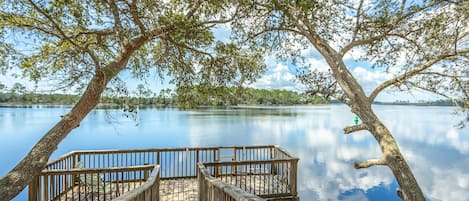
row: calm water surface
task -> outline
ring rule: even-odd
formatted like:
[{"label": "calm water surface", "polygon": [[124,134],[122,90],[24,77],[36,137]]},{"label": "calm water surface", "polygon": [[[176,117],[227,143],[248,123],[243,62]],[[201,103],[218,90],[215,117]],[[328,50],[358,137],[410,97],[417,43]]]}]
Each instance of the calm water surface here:
[{"label": "calm water surface", "polygon": [[[353,116],[345,106],[335,105],[328,106],[294,107],[239,108],[229,109],[209,109],[189,111],[180,111],[176,109],[148,109],[140,110],[136,120],[125,118],[120,110],[95,110],[60,144],[51,159],[73,150],[92,149],[114,149],[201,146],[278,144],[299,157],[299,193],[302,201],[317,200],[398,200],[395,192],[397,185],[390,171],[384,167],[374,167],[362,170],[355,170],[352,166],[353,162],[380,156],[380,149],[372,137],[364,131],[345,136],[342,130],[344,126],[353,124]],[[453,109],[449,107],[381,106],[373,106],[378,114],[395,136],[403,152],[410,164],[428,200],[469,201],[469,128],[459,129],[453,127],[462,117],[452,115]],[[0,176],[9,170],[23,157],[42,135],[56,123],[69,108],[0,108]],[[15,201],[26,200],[26,194],[22,193]]]}]

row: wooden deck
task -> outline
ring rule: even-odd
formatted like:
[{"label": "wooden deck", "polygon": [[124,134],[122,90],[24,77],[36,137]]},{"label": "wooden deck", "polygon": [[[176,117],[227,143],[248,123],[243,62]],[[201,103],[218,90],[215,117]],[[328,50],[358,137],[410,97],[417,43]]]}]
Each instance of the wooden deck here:
[{"label": "wooden deck", "polygon": [[286,183],[285,178],[282,178],[277,175],[264,174],[262,175],[247,175],[229,176],[219,177],[224,182],[236,186],[247,192],[257,195],[262,196],[277,195],[282,194],[289,193],[289,188]]},{"label": "wooden deck", "polygon": [[161,180],[160,183],[160,201],[197,201],[198,199],[198,192],[197,179],[195,178],[189,178],[185,179],[175,179]]},{"label": "wooden deck", "polygon": [[[280,195],[284,193],[289,191],[287,184],[286,186],[283,180],[276,175],[247,175],[243,176],[242,175],[238,176],[225,176],[221,178],[223,182],[236,186],[248,192],[253,193],[259,195],[263,195],[267,197],[270,195]],[[180,179],[162,180],[160,183],[160,201],[198,201],[198,192],[197,179],[193,179]]]},{"label": "wooden deck", "polygon": [[[236,186],[248,192],[257,194],[258,195],[273,195],[288,191],[288,186],[276,175],[240,175],[236,176],[224,176],[219,178],[224,182]],[[198,201],[198,193],[197,178],[185,178],[183,179],[165,179],[160,181],[160,201]],[[124,194],[142,184],[141,182],[131,182],[127,183],[116,185],[111,194],[106,194],[106,198],[102,194],[85,191],[83,184],[75,187],[76,188],[71,189],[65,194],[60,197],[57,201],[98,201],[111,200],[122,194]]]},{"label": "wooden deck", "polygon": [[111,200],[135,188],[136,188],[142,184],[142,182],[129,182],[127,183],[115,184],[114,183],[112,188],[111,193],[95,192],[91,192],[84,186],[86,185],[78,185],[73,188],[70,189],[65,193],[57,199],[54,199],[54,201],[94,201]]},{"label": "wooden deck", "polygon": [[[239,200],[270,200],[280,198],[297,200],[297,165],[299,159],[275,145],[259,145],[254,146],[165,148],[151,149],[117,150],[89,150],[71,152],[49,163],[39,176],[32,180],[29,185],[28,201],[35,201],[91,201],[116,199],[121,201],[136,200],[141,201],[151,199],[155,200],[170,201],[208,199]],[[198,190],[205,193],[199,195]],[[200,190],[198,184],[201,184]]]}]

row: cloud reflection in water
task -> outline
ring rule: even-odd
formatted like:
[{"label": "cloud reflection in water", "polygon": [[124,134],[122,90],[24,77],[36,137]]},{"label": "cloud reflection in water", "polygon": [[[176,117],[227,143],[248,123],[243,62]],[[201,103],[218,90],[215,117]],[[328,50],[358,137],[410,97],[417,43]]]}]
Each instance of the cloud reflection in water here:
[{"label": "cloud reflection in water", "polygon": [[[270,115],[268,111],[264,111],[259,116],[252,113],[248,115],[241,109],[223,111],[224,116],[213,115],[214,111],[208,111],[204,116],[190,117],[190,142],[192,146],[217,145],[276,144],[286,148],[300,158],[299,169],[299,192],[302,200],[399,200],[395,192],[398,186],[391,172],[387,167],[377,166],[366,169],[356,170],[352,167],[353,162],[379,157],[381,153],[380,148],[371,135],[363,131],[348,135],[344,135],[342,130],[344,126],[353,124],[353,116],[345,106],[321,106],[319,107],[289,107],[281,109],[297,115]],[[451,115],[451,108],[445,107],[379,106],[375,106],[377,113],[395,136],[412,168],[427,198],[431,200],[458,200],[465,201],[469,200],[469,148],[468,129],[456,129],[452,126],[457,122],[455,117]],[[279,109],[272,109],[272,113],[277,114]]]}]

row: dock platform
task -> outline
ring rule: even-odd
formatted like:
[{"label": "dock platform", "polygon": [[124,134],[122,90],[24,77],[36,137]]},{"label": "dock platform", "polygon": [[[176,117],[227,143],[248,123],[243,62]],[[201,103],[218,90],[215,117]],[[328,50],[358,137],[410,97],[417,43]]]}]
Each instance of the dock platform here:
[{"label": "dock platform", "polygon": [[297,200],[297,158],[275,145],[267,145],[263,146],[247,146],[149,149],[81,151],[71,152],[49,163],[39,176],[29,184],[29,201],[80,201],[85,200],[89,201],[114,200],[120,201],[129,200],[193,201],[200,200]]}]

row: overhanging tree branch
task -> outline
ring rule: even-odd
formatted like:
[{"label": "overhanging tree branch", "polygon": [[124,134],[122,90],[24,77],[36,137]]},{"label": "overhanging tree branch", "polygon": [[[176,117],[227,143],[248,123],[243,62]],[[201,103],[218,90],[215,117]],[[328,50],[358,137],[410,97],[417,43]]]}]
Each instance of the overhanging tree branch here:
[{"label": "overhanging tree branch", "polygon": [[[371,37],[364,39],[359,40],[355,40],[356,38],[355,34],[354,34],[352,42],[351,42],[343,47],[339,52],[339,53],[342,57],[349,51],[355,47],[374,43],[375,42],[383,39],[389,36],[389,35],[394,29],[398,24],[407,19],[409,19],[418,13],[434,6],[442,3],[444,2],[437,2],[435,1],[425,6],[418,8],[420,9],[415,9],[405,14],[398,15],[398,17],[393,20],[390,21],[390,24],[388,24],[381,34]],[[359,29],[359,27],[355,27],[355,29],[354,33],[358,33]],[[405,2],[402,3],[405,4]]]},{"label": "overhanging tree branch", "polygon": [[182,48],[187,49],[196,53],[204,55],[211,57],[211,59],[214,59],[212,55],[209,53],[202,50],[201,50],[191,47],[184,43],[180,43],[175,41],[172,37],[168,36],[164,38],[166,38],[166,39],[175,45]]},{"label": "overhanging tree branch", "polygon": [[270,27],[272,28],[263,29],[262,31],[255,33],[251,35],[250,34],[250,39],[253,39],[261,35],[269,32],[280,31],[285,31],[294,33],[298,34],[302,34],[301,32],[297,30],[292,28],[282,27]]},{"label": "overhanging tree branch", "polygon": [[[201,23],[204,24],[225,24],[231,22],[236,19],[237,16],[239,12],[239,7],[236,7],[235,11],[231,16],[230,18],[224,19],[206,20],[208,21]],[[194,8],[195,9],[198,7]],[[188,12],[191,13],[193,12]]]},{"label": "overhanging tree branch", "polygon": [[435,89],[431,89],[427,87],[419,85],[416,83],[408,81],[409,82],[405,82],[407,83],[411,86],[417,89],[418,89],[429,92],[439,95],[448,99],[453,100],[454,98],[455,97],[450,97],[449,95],[439,92]]},{"label": "overhanging tree branch", "polygon": [[130,4],[128,4],[129,8],[132,18],[133,22],[138,26],[141,33],[143,35],[146,31],[145,27],[140,19],[138,12],[137,2],[136,0],[132,0]]},{"label": "overhanging tree branch", "polygon": [[80,46],[67,35],[65,33],[61,28],[57,22],[46,12],[41,8],[34,2],[31,0],[29,0],[30,3],[34,8],[36,10],[49,20],[52,24],[55,29],[59,32],[59,35],[53,34],[55,36],[60,38],[70,42],[71,44],[80,50],[87,53],[91,58],[95,64],[96,70],[97,71],[99,71],[100,67],[100,63],[98,58],[92,50],[85,46],[85,47]]},{"label": "overhanging tree branch", "polygon": [[354,163],[354,167],[357,169],[366,168],[377,165],[387,165],[385,158],[381,158],[377,159],[371,159],[361,162],[357,163],[359,162]]},{"label": "overhanging tree branch", "polygon": [[191,9],[190,8],[186,15],[187,18],[191,18],[197,11],[201,6],[203,2],[201,1],[197,1],[193,6]]},{"label": "overhanging tree branch", "polygon": [[352,41],[355,41],[357,35],[359,30],[360,30],[360,18],[363,5],[364,0],[360,0],[359,6],[357,10],[355,26],[355,29],[353,34]]},{"label": "overhanging tree branch", "polygon": [[369,99],[370,102],[373,102],[376,98],[380,92],[381,92],[388,87],[398,83],[401,83],[414,76],[438,63],[444,60],[457,55],[469,53],[469,49],[463,49],[455,53],[445,54],[439,56],[417,67],[410,71],[404,73],[396,77],[385,82],[380,85],[370,94]]},{"label": "overhanging tree branch", "polygon": [[343,131],[344,129],[344,134],[348,134],[359,131],[363,130],[367,130],[368,129],[366,125],[364,124],[358,124],[360,125],[349,126],[344,128]]},{"label": "overhanging tree branch", "polygon": [[108,5],[109,4],[111,11],[112,15],[113,13],[114,22],[114,26],[115,32],[117,35],[119,39],[121,46],[125,46],[126,42],[124,34],[124,31],[120,16],[118,7],[115,1],[116,0],[107,0]]}]

